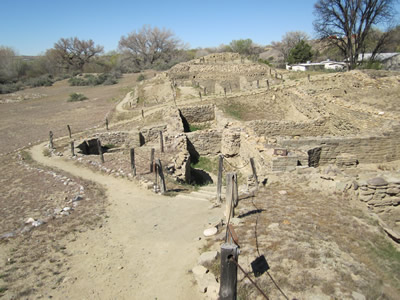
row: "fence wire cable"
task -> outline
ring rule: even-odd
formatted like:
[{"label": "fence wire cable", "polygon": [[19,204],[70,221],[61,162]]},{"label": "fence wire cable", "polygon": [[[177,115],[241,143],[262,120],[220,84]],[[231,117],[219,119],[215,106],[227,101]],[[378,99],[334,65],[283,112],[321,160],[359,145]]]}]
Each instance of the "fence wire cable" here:
[{"label": "fence wire cable", "polygon": [[[258,236],[257,232],[258,220],[259,216],[257,215],[255,226],[255,233],[256,249],[259,257],[260,255],[261,257],[260,251],[259,253]],[[289,300],[289,299],[286,295],[278,285],[273,278],[271,274],[267,271],[266,272],[275,286],[287,300]],[[260,211],[258,207],[255,205],[254,200],[254,194],[252,197],[252,203],[256,210],[259,211]]]},{"label": "fence wire cable", "polygon": [[230,260],[236,264],[236,265],[250,281],[257,289],[265,298],[265,299],[269,300],[268,296],[267,296],[255,282],[256,281],[253,281],[249,275],[239,264],[232,256],[230,259]]},{"label": "fence wire cable", "polygon": [[226,161],[228,165],[232,167],[232,168],[237,170],[245,168],[249,163],[249,160],[244,166],[238,167],[231,164],[225,159],[224,161]]}]

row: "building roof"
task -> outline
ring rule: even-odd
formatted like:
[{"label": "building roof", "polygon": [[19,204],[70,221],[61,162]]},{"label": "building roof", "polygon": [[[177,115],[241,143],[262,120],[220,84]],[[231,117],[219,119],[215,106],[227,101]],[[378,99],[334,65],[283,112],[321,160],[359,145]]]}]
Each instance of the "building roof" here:
[{"label": "building roof", "polygon": [[[375,60],[380,61],[384,61],[400,54],[400,53],[379,53],[375,55]],[[366,53],[362,54],[359,54],[358,57],[358,61],[367,60],[368,60],[372,57],[372,53]]]}]

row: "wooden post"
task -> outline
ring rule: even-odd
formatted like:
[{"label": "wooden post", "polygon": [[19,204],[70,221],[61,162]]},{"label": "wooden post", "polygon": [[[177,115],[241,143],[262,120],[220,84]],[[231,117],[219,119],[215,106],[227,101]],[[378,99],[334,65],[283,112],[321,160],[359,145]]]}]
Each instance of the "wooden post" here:
[{"label": "wooden post", "polygon": [[219,167],[218,172],[217,189],[217,199],[218,203],[220,203],[222,202],[221,195],[222,185],[222,181],[223,163],[223,154],[219,155]]},{"label": "wooden post", "polygon": [[259,80],[257,80],[256,87],[257,85],[257,89],[259,89]]},{"label": "wooden post", "polygon": [[227,173],[226,178],[226,210],[225,208],[226,219],[227,225],[229,222],[230,218],[234,217],[234,213],[233,196],[233,173]]},{"label": "wooden post", "polygon": [[272,69],[270,67],[269,71],[271,77],[272,74]]},{"label": "wooden post", "polygon": [[225,86],[224,89],[224,95],[226,99],[226,93],[227,91]]},{"label": "wooden post", "polygon": [[67,125],[67,127],[69,134],[69,138],[71,139],[72,138],[72,134],[71,130],[70,125]]},{"label": "wooden post", "polygon": [[307,76],[308,78],[309,83],[310,81],[310,74],[308,74]]},{"label": "wooden post", "polygon": [[98,152],[99,152],[101,163],[104,163],[104,158],[101,145],[100,139],[97,139]]},{"label": "wooden post", "polygon": [[255,165],[254,158],[250,158],[250,162],[253,174],[254,179],[255,177],[256,185],[256,186],[258,190],[258,186],[259,184],[257,174]]},{"label": "wooden post", "polygon": [[154,159],[155,149],[153,148],[151,148],[150,163],[150,171],[151,173],[154,172]]},{"label": "wooden post", "polygon": [[268,91],[270,87],[270,86],[268,78],[266,81],[267,87]]},{"label": "wooden post", "polygon": [[202,101],[202,95],[200,90],[199,92],[199,96],[201,101]]},{"label": "wooden post", "polygon": [[233,203],[234,207],[237,207],[238,203],[239,196],[238,193],[238,186],[237,177],[237,173],[233,173],[232,181],[233,187]]},{"label": "wooden post", "polygon": [[141,111],[142,119],[144,119],[144,110],[142,109]]},{"label": "wooden post", "polygon": [[107,132],[109,130],[109,126],[107,125],[109,125],[108,118],[106,118],[105,123]]},{"label": "wooden post", "polygon": [[207,94],[207,89],[208,88],[204,87],[204,90],[203,93],[205,97]]},{"label": "wooden post", "polygon": [[133,103],[129,102],[130,108],[132,108],[132,104]]},{"label": "wooden post", "polygon": [[161,160],[159,159],[157,159],[156,164],[157,172],[160,180],[160,190],[161,194],[164,194],[166,191],[166,187],[165,180],[162,167]]},{"label": "wooden post", "polygon": [[220,300],[236,300],[237,296],[237,266],[231,259],[238,261],[238,247],[236,244],[232,244],[224,243],[221,247],[221,269],[219,297]]},{"label": "wooden post", "polygon": [[74,141],[71,141],[70,146],[71,144],[71,154],[73,158],[75,156],[74,149]]},{"label": "wooden post", "polygon": [[133,176],[136,176],[135,158],[134,148],[131,148],[130,150],[130,154],[131,168]]},{"label": "wooden post", "polygon": [[164,147],[163,132],[161,131],[159,132],[160,142],[160,149],[161,153],[164,153]]},{"label": "wooden post", "polygon": [[54,148],[53,139],[53,132],[51,131],[49,131],[49,148],[52,149]]}]

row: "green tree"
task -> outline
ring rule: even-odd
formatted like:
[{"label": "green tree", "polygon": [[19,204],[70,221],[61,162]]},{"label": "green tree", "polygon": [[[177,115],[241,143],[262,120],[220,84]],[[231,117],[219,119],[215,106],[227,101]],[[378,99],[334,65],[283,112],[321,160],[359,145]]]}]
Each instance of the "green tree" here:
[{"label": "green tree", "polygon": [[229,45],[229,46],[233,53],[234,52],[244,55],[249,55],[253,54],[253,43],[251,39],[240,39],[238,40],[232,40]]},{"label": "green tree", "polygon": [[313,55],[311,46],[303,40],[302,40],[294,46],[291,50],[288,57],[288,63],[291,64],[306,62],[312,59]]}]

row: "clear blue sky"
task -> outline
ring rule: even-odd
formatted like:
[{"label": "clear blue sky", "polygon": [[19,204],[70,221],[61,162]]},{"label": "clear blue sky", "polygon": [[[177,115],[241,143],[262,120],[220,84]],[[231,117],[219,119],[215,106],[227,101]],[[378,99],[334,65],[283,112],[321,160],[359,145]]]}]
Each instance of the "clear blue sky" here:
[{"label": "clear blue sky", "polygon": [[116,50],[120,37],[140,28],[145,24],[170,29],[184,42],[189,44],[191,48],[217,46],[223,43],[228,44],[232,39],[250,38],[256,43],[264,45],[268,44],[272,41],[279,41],[286,32],[299,30],[308,32],[312,37],[313,5],[317,0],[249,0],[245,1],[211,0],[196,1],[186,0],[140,0],[106,0],[0,0],[0,45],[12,47],[21,55],[37,55],[52,47],[60,38],[77,37],[81,39],[93,39],[96,44],[104,45],[105,51]]}]

